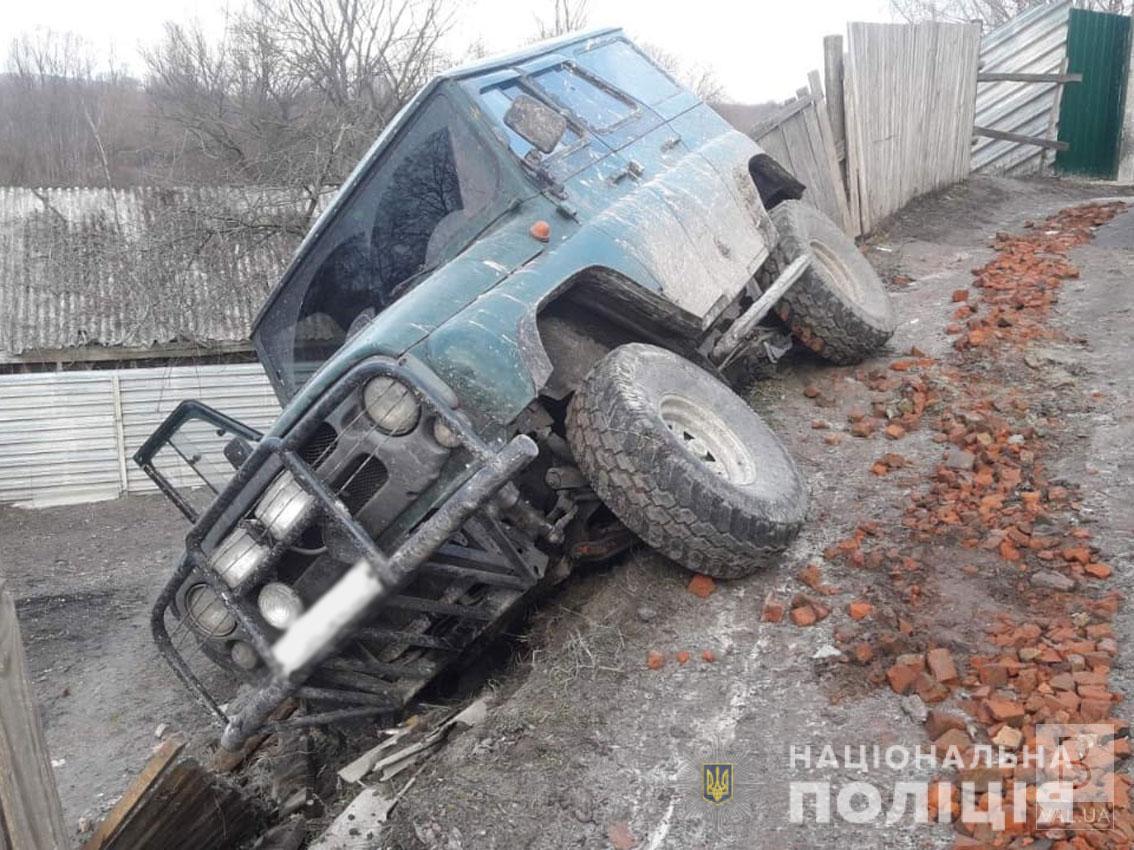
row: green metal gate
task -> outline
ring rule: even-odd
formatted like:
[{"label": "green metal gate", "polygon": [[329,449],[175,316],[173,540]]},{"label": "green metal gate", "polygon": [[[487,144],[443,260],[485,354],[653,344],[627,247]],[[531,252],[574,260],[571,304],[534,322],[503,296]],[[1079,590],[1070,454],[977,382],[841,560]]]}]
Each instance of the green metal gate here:
[{"label": "green metal gate", "polygon": [[1069,144],[1071,148],[1057,152],[1056,167],[1063,172],[1112,179],[1116,176],[1119,144],[1123,113],[1125,84],[1130,53],[1131,18],[1127,16],[1072,9],[1070,13],[1067,49],[1069,73],[1082,73],[1083,81],[1064,86],[1059,121],[1058,139]]}]

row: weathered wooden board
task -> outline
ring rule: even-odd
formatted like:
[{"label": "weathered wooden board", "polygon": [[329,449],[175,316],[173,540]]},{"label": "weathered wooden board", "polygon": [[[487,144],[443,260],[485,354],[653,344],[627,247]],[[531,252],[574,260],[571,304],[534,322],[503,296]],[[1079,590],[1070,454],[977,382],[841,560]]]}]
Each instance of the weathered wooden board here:
[{"label": "weathered wooden board", "polygon": [[71,845],[64,824],[60,802],[40,720],[26,672],[26,661],[17,621],[15,607],[4,578],[0,575],[0,847],[12,850],[64,850]]},{"label": "weathered wooden board", "polygon": [[847,202],[822,89],[817,71],[809,75],[810,88],[799,91],[797,99],[786,105],[777,115],[755,128],[752,135],[764,150],[786,168],[807,187],[804,199],[825,213],[842,228],[853,235],[857,235]]},{"label": "weathered wooden board", "polygon": [[152,847],[164,850],[223,850],[237,845],[257,827],[262,815],[258,805],[241,793],[236,786],[204,768],[193,758],[179,758],[183,744],[173,739],[160,746],[117,804],[96,829],[82,850],[135,850]]},{"label": "weathered wooden board", "polygon": [[849,23],[845,91],[848,146],[847,178],[852,198],[858,193],[850,213],[857,216],[862,233],[868,232],[912,199],[964,179],[969,173],[980,33],[977,25],[933,23],[909,24]]}]

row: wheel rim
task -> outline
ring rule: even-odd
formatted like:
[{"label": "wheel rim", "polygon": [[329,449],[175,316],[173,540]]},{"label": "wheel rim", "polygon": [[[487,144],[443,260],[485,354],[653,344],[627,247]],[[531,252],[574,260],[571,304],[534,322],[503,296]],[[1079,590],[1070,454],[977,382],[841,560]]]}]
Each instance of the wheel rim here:
[{"label": "wheel rim", "polygon": [[715,475],[735,485],[749,484],[755,480],[755,464],[751,455],[725,422],[713,412],[685,397],[676,395],[667,395],[659,402],[660,414],[663,424],[685,451],[696,459]]},{"label": "wheel rim", "polygon": [[845,295],[857,302],[862,300],[865,294],[863,289],[840,258],[828,247],[823,243],[817,240],[812,240],[809,245],[814,261],[826,271],[831,283]]}]

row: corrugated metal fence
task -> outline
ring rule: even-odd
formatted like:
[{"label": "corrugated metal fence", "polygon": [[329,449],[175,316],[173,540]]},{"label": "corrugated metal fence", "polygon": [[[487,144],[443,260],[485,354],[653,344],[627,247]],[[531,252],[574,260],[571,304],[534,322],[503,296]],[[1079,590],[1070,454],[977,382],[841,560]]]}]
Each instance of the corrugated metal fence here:
[{"label": "corrugated metal fence", "polygon": [[0,502],[32,507],[93,501],[157,489],[131,459],[135,450],[181,400],[192,396],[258,429],[267,429],[279,414],[279,406],[260,364],[191,366],[1,375],[0,383]]},{"label": "corrugated metal fence", "polygon": [[[982,39],[980,53],[980,72],[1005,73],[1057,74],[1065,70],[1069,15],[1072,5],[1071,0],[1037,5],[986,34]],[[980,84],[977,92],[975,124],[1025,136],[1054,138],[1060,105],[1061,86],[1055,83],[1001,81]],[[1017,142],[982,138],[977,139],[972,150],[972,168],[976,172],[1021,175],[1040,171],[1051,154],[1042,148]]]},{"label": "corrugated metal fence", "polygon": [[964,179],[969,173],[980,33],[977,25],[932,23],[906,25],[849,23],[845,87],[848,197],[852,215],[857,215],[864,234],[916,197]]}]

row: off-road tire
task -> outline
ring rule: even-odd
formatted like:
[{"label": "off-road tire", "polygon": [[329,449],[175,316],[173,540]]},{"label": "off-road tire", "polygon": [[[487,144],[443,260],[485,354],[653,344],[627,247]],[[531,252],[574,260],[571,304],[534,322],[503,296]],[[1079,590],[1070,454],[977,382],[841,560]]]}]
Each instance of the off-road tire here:
[{"label": "off-road tire", "polygon": [[[615,349],[594,366],[574,395],[567,417],[567,437],[577,462],[600,498],[623,523],[655,550],[687,568],[720,578],[736,578],[750,574],[768,562],[770,556],[784,549],[799,531],[807,511],[808,491],[790,455],[760,417],[721,381],[680,356],[653,346],[632,343]],[[711,437],[689,439],[688,432],[671,430],[674,417],[693,417]],[[689,446],[714,449],[705,461]]]},{"label": "off-road tire", "polygon": [[852,240],[822,212],[800,201],[790,200],[781,203],[770,211],[780,239],[757,276],[763,288],[767,288],[792,261],[805,254],[811,255],[812,264],[776,305],[776,311],[802,343],[825,358],[837,364],[857,363],[883,346],[894,332],[896,323],[889,297],[880,278]]}]

